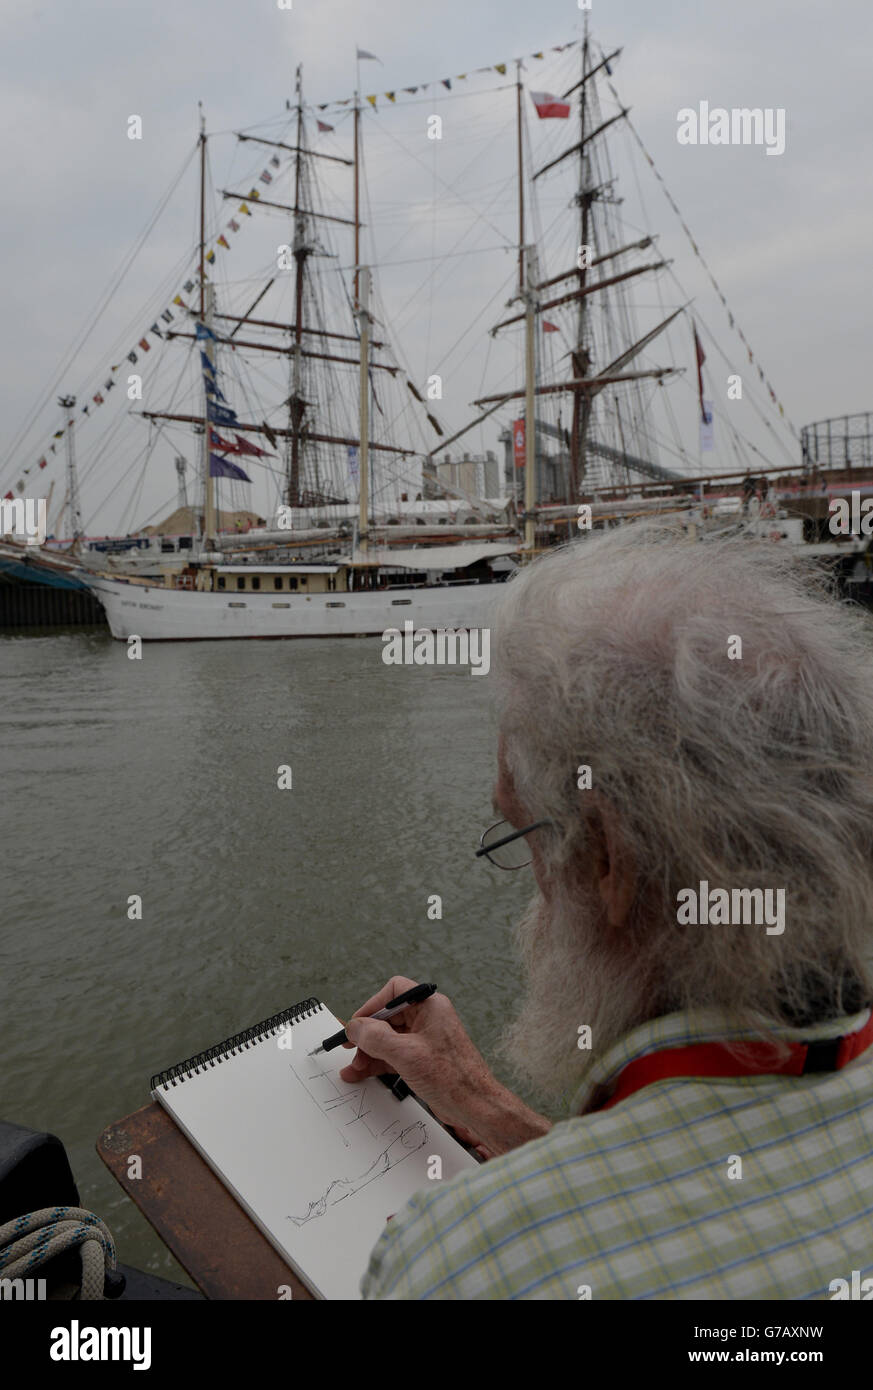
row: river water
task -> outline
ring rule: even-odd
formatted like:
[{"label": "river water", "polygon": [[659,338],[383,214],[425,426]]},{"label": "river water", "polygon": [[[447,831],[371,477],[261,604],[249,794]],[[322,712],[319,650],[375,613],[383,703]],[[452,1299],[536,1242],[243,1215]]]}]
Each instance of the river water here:
[{"label": "river water", "polygon": [[[149,1102],[149,1076],[311,994],[345,1017],[395,972],[434,982],[452,997],[478,1046],[487,1052],[519,990],[508,936],[534,888],[529,869],[507,874],[472,856],[482,830],[490,821],[496,744],[491,682],[464,669],[385,666],[380,639],[147,645],[139,662],[102,630],[0,636],[0,764],[3,792],[3,902],[0,986],[3,1118],[57,1134],[67,1146],[83,1205],[99,1214],[114,1233],[121,1261],[184,1280],[181,1270],[97,1157],[94,1145],[103,1128]],[[428,897],[442,896],[442,920],[428,919]],[[132,895],[142,898],[142,920],[127,916]],[[291,789],[276,786],[281,765],[291,767]]]}]

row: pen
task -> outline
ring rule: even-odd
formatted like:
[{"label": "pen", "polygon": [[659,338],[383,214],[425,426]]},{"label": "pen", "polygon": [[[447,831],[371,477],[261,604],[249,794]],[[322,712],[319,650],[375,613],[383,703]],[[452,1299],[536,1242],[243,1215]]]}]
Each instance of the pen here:
[{"label": "pen", "polygon": [[[417,985],[392,999],[386,1007],[367,1017],[379,1020],[387,1019],[412,1004],[420,1003],[437,991],[437,984],[426,983]],[[322,1044],[307,1055],[311,1056],[323,1051],[327,1052],[349,1041],[346,1031],[345,1028],[322,1042]]]}]

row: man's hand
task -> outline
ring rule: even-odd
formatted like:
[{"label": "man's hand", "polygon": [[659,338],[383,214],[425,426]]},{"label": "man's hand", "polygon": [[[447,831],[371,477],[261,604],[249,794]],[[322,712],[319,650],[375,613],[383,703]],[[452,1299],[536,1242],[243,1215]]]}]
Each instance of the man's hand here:
[{"label": "man's hand", "polygon": [[397,1073],[440,1119],[489,1153],[500,1154],[548,1132],[552,1123],[532,1110],[497,1081],[466,1033],[449,999],[438,992],[419,1005],[411,1005],[396,1015],[396,1020],[374,1020],[369,1017],[416,983],[404,977],[393,977],[378,993],[366,1002],[345,1025],[350,1045],[358,1046],[354,1059],[339,1073],[344,1081],[353,1082],[388,1072]]}]

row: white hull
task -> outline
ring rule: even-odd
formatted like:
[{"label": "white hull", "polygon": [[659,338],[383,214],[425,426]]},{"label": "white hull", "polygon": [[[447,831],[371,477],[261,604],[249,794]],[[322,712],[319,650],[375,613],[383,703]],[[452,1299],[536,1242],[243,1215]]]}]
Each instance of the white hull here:
[{"label": "white hull", "polygon": [[380,635],[388,628],[403,630],[409,620],[421,629],[489,627],[502,589],[501,584],[466,584],[372,591],[296,594],[209,592],[165,589],[98,577],[85,580],[104,608],[113,638],[124,640],[135,635],[146,641],[326,637]]}]

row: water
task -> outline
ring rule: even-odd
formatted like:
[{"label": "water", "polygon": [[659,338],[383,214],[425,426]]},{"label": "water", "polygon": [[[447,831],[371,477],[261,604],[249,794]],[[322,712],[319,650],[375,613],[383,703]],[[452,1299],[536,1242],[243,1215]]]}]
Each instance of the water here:
[{"label": "water", "polygon": [[[0,1115],[60,1135],[68,1151],[83,1203],[108,1222],[123,1261],[183,1280],[184,1274],[96,1156],[95,1143],[103,1128],[149,1102],[149,1075],[313,993],[345,1016],[395,973],[435,982],[453,999],[477,1045],[487,1053],[518,990],[507,936],[534,887],[528,870],[506,874],[472,857],[481,831],[490,821],[496,737],[489,681],[464,669],[385,667],[379,639],[149,645],[140,661],[128,660],[126,647],[97,631],[0,637],[0,764],[4,797]],[[427,919],[428,896],[442,896],[442,920]],[[292,767],[292,789],[276,788],[280,764]],[[142,897],[142,921],[127,918],[130,896]]]}]

